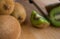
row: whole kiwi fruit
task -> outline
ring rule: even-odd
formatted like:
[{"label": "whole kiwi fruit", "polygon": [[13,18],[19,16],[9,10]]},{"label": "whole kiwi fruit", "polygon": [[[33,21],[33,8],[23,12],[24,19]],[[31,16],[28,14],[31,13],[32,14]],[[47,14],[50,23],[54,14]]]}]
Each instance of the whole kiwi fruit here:
[{"label": "whole kiwi fruit", "polygon": [[11,15],[18,19],[20,23],[23,23],[25,21],[26,17],[26,11],[23,5],[17,2],[15,4],[15,8],[12,14]]},{"label": "whole kiwi fruit", "polygon": [[19,22],[17,21],[18,20],[13,17],[8,15],[0,15],[0,39],[18,39],[21,33],[21,26]]},{"label": "whole kiwi fruit", "polygon": [[14,0],[0,0],[0,15],[6,15],[11,14],[14,9],[14,6],[15,4]]}]

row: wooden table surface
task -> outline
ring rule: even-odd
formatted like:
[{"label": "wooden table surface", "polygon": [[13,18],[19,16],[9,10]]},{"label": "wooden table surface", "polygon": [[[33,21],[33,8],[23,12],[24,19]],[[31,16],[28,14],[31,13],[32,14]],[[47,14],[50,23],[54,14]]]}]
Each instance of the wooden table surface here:
[{"label": "wooden table surface", "polygon": [[31,14],[32,10],[36,10],[38,12],[40,11],[38,10],[37,9],[33,4],[31,4],[26,0],[18,0],[16,1],[20,3],[24,5],[22,6],[25,6],[27,13],[27,17],[25,23],[26,24],[21,25],[22,29],[22,33],[21,34],[20,39],[60,39],[60,28],[49,27],[45,29],[39,29],[32,27],[32,26],[29,19]]}]

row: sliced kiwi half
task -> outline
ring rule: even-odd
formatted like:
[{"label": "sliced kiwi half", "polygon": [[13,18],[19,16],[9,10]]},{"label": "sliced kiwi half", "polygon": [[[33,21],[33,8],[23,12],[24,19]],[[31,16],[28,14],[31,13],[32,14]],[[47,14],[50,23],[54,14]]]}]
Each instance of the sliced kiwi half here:
[{"label": "sliced kiwi half", "polygon": [[56,27],[60,27],[60,6],[53,8],[50,12],[50,19],[52,24]]},{"label": "sliced kiwi half", "polygon": [[43,15],[38,14],[34,9],[31,14],[30,20],[32,25],[39,28],[44,28],[48,27],[50,23],[42,16]]}]

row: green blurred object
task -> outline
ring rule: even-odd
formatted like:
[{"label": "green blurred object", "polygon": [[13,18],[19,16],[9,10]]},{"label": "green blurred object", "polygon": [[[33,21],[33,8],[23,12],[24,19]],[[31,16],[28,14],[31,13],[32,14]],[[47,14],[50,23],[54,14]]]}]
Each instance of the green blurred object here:
[{"label": "green blurred object", "polygon": [[50,19],[52,24],[56,27],[60,27],[60,6],[59,6],[55,8],[53,8],[50,12]]},{"label": "green blurred object", "polygon": [[[48,25],[50,24],[43,16],[39,15],[36,11],[32,11],[30,19],[32,25],[34,25],[36,27],[40,27],[40,25],[44,23]],[[46,25],[42,26],[42,27],[46,27],[44,26]]]}]

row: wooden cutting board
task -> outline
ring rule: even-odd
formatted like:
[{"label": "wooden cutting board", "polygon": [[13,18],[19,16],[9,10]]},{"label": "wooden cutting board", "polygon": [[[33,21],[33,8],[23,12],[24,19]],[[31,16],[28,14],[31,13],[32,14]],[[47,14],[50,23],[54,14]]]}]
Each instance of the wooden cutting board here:
[{"label": "wooden cutting board", "polygon": [[35,11],[39,12],[40,15],[39,9],[38,11],[37,8],[32,4],[31,4],[26,0],[18,0],[16,1],[20,3],[24,5],[22,6],[25,6],[27,13],[26,12],[27,16],[25,23],[26,24],[22,24],[22,26],[21,24],[22,30],[21,34],[20,39],[60,39],[60,28],[56,28],[52,27],[51,26],[45,29],[39,29],[32,27],[32,26],[29,19],[31,14],[32,10],[37,10]]}]

